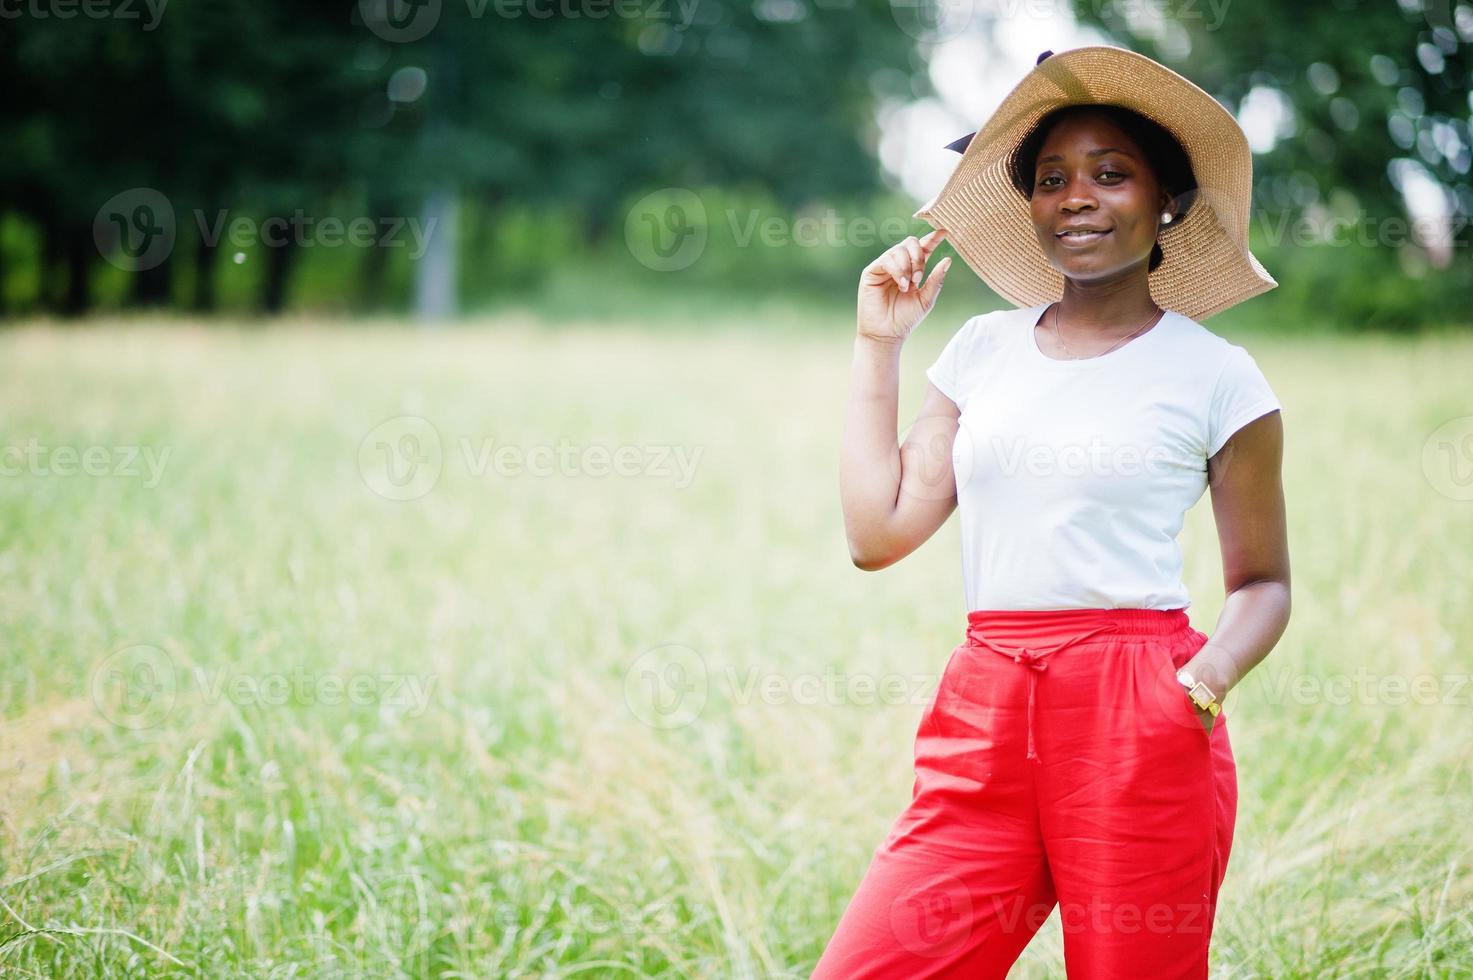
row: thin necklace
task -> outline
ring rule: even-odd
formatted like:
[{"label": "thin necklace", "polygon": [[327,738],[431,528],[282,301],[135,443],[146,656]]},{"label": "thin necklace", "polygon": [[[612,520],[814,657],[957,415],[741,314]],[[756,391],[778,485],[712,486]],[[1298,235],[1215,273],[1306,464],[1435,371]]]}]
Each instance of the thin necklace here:
[{"label": "thin necklace", "polygon": [[1062,338],[1058,326],[1058,308],[1060,304],[1055,303],[1053,307],[1053,315],[1052,320],[1054,332],[1060,344],[1069,357],[1065,359],[1090,359],[1103,356],[1109,353],[1128,340],[1142,333],[1156,322],[1165,312],[1164,308],[1160,308],[1148,321],[1135,331],[1121,338],[1104,351],[1087,358],[1075,358]]}]

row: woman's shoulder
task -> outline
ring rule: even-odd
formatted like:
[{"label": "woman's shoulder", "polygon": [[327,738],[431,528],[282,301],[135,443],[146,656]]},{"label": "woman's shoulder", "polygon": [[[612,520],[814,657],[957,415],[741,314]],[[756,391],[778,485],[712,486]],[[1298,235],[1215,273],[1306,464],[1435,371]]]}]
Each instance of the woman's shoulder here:
[{"label": "woman's shoulder", "polygon": [[999,309],[975,314],[967,318],[956,331],[949,342],[949,346],[964,348],[969,352],[974,352],[995,342],[1008,321],[1007,314],[1019,312],[1014,310]]},{"label": "woman's shoulder", "polygon": [[1189,386],[1204,393],[1206,397],[1215,402],[1231,397],[1234,391],[1245,390],[1261,394],[1269,385],[1254,356],[1246,347],[1218,334],[1192,319],[1175,313],[1173,327],[1161,352],[1163,359],[1171,364],[1173,373]]},{"label": "woman's shoulder", "polygon": [[1208,365],[1219,365],[1226,359],[1245,349],[1191,318],[1174,310],[1167,310],[1173,321],[1173,328],[1169,336],[1188,353],[1194,355],[1193,360],[1201,359]]},{"label": "woman's shoulder", "polygon": [[1004,308],[975,314],[966,321],[959,332],[966,332],[974,341],[997,342],[1020,332],[1026,327],[1030,328],[1036,321],[1042,307]]},{"label": "woman's shoulder", "polygon": [[1226,343],[1225,339],[1198,321],[1178,311],[1169,309],[1166,314],[1172,317],[1177,328],[1177,332],[1185,339],[1195,343],[1211,345],[1218,343]]}]

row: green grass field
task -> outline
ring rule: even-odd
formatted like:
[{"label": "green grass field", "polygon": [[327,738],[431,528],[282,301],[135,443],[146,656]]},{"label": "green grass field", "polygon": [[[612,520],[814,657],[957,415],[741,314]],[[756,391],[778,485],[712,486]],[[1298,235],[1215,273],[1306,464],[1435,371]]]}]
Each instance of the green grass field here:
[{"label": "green grass field", "polygon": [[[735,312],[702,331],[566,324],[553,331],[520,316],[427,333],[376,324],[22,326],[0,334],[0,637],[0,975],[806,977],[888,826],[909,799],[914,726],[964,623],[955,516],[919,553],[877,574],[852,568],[842,532],[836,466],[852,346],[844,323],[746,330]],[[1215,977],[1449,977],[1473,975],[1473,620],[1472,335],[1407,340],[1243,337],[1284,402],[1295,603],[1289,633],[1228,699],[1242,803],[1213,946]],[[1223,598],[1216,539],[1205,497],[1184,530],[1194,625],[1211,634]],[[931,318],[905,353],[902,429],[919,405],[923,369],[962,319]],[[1015,976],[1063,976],[1057,914],[1027,950]]]}]

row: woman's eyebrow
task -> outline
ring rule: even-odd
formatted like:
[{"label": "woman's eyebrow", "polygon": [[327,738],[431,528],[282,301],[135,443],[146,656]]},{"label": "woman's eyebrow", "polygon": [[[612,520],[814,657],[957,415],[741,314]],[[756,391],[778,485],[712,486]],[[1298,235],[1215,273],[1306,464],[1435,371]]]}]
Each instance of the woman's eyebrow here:
[{"label": "woman's eyebrow", "polygon": [[[1134,158],[1134,154],[1129,151],[1122,148],[1112,147],[1105,147],[1090,151],[1086,155],[1092,157],[1102,156],[1107,153],[1117,153]],[[1060,161],[1064,158],[1058,154],[1051,154],[1040,158],[1035,162],[1039,165],[1054,161]]]}]

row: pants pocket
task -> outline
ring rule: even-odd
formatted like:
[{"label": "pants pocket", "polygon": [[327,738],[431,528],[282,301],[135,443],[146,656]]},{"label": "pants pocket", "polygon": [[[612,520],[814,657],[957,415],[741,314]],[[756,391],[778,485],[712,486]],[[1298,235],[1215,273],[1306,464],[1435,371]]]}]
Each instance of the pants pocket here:
[{"label": "pants pocket", "polygon": [[[1201,714],[1185,687],[1176,677],[1177,671],[1189,661],[1202,644],[1193,639],[1191,643],[1177,644],[1171,641],[1161,642],[1161,675],[1155,678],[1155,694],[1164,707],[1166,716],[1174,725],[1187,729],[1205,744],[1210,743],[1211,733],[1204,726]],[[1213,731],[1225,716],[1220,715],[1213,719]],[[1193,630],[1205,642],[1205,636]]]}]

